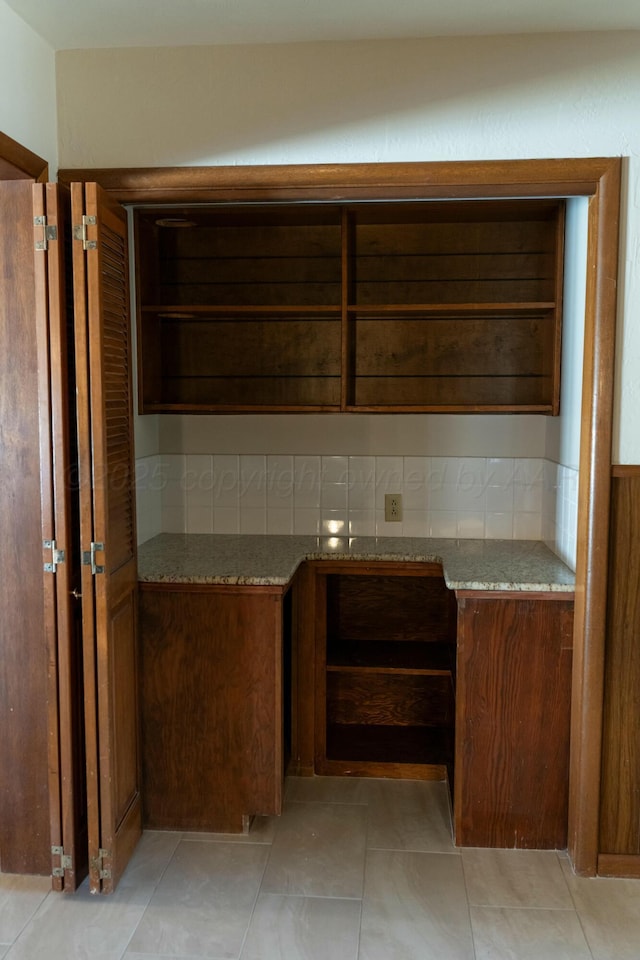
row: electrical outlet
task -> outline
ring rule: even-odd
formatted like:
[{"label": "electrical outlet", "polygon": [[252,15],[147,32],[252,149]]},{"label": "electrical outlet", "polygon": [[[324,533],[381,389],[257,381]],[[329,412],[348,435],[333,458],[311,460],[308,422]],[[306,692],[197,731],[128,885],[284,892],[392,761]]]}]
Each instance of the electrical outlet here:
[{"label": "electrical outlet", "polygon": [[385,494],[385,522],[402,522],[402,494]]}]

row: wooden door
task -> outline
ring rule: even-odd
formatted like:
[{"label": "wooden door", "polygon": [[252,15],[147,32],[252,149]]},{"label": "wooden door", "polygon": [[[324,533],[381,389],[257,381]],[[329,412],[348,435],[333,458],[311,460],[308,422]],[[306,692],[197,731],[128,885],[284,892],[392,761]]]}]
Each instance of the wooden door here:
[{"label": "wooden door", "polygon": [[87,830],[85,792],[83,717],[81,621],[78,526],[75,474],[76,458],[74,366],[71,350],[73,343],[73,319],[67,307],[65,283],[69,229],[69,190],[54,184],[33,184],[35,327],[38,363],[41,507],[44,579],[44,626],[48,652],[49,798],[53,888],[72,892],[87,874]]},{"label": "wooden door", "polygon": [[73,266],[77,380],[80,517],[82,560],[83,640],[90,882],[92,892],[112,892],[141,834],[141,808],[137,678],[137,568],[135,524],[127,235],[126,217],[122,208],[109,201],[96,184],[72,184]]},{"label": "wooden door", "polygon": [[28,180],[0,181],[0,569],[2,576],[0,608],[0,867],[4,873],[49,874],[51,863],[49,832],[47,699],[48,695],[47,651],[44,643],[43,560],[40,494],[38,348],[34,319],[35,307],[32,183]]}]

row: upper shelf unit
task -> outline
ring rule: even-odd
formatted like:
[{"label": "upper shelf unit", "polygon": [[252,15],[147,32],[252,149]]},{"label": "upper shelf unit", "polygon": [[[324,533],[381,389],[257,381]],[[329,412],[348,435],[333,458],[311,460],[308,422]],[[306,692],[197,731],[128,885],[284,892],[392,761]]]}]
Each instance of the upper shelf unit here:
[{"label": "upper shelf unit", "polygon": [[506,201],[389,202],[338,204],[227,205],[136,210],[135,216],[139,334],[140,407],[142,412],[344,411],[419,412],[488,411],[557,413],[559,396],[564,202],[547,199]]}]

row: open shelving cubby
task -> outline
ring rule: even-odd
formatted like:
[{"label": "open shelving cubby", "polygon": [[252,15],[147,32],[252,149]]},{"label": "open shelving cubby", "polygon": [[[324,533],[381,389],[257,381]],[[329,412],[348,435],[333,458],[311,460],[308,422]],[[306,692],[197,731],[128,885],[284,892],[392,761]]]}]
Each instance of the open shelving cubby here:
[{"label": "open shelving cubby", "polygon": [[324,411],[329,412],[559,412],[564,206],[563,200],[402,201],[332,203],[232,204],[136,211],[137,286],[140,348],[139,375],[142,412]]},{"label": "open shelving cubby", "polygon": [[341,339],[341,237],[340,212],[331,206],[224,206],[138,211],[136,223],[139,303],[141,406],[144,412],[207,412],[219,410],[340,409]]},{"label": "open shelving cubby", "polygon": [[330,774],[385,775],[442,778],[452,771],[455,700],[455,598],[445,585],[441,569],[437,564],[399,565],[399,569],[353,564],[348,568],[318,574],[318,621],[323,625],[318,635],[316,708],[317,732],[316,772]]}]

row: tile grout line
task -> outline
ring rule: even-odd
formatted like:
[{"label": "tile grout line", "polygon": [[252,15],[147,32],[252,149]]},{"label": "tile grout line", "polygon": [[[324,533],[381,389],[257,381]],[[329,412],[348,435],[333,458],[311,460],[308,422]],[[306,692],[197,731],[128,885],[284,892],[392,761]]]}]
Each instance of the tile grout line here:
[{"label": "tile grout line", "polygon": [[[558,863],[564,880],[581,930],[590,955],[595,960],[595,955],[592,949],[591,943],[588,936],[582,920],[581,914],[578,908],[570,885],[566,877],[560,856],[558,854]],[[570,859],[569,862],[569,869],[573,870]]]},{"label": "tile grout line", "polygon": [[8,957],[20,938],[26,930],[36,918],[48,900],[58,893],[50,888],[37,906],[27,919],[14,939],[8,946],[9,948],[5,956]]},{"label": "tile grout line", "polygon": [[[264,877],[268,867],[272,853],[274,841],[277,835],[278,826],[280,819],[279,817],[274,828],[274,832],[271,841],[268,845],[269,851],[265,861],[250,914],[242,940],[238,954],[238,960],[242,960],[242,955],[244,951],[248,936],[249,931],[255,914],[256,905],[261,894]],[[283,795],[282,802],[282,808],[284,813],[284,807],[285,799]]]},{"label": "tile grout line", "polygon": [[472,918],[471,904],[470,899],[464,858],[461,851],[461,863],[464,887],[467,906],[467,914],[471,939],[471,948],[474,960],[477,960],[477,955],[475,933]]},{"label": "tile grout line", "polygon": [[165,865],[154,884],[148,901],[145,906],[127,941],[121,954],[119,960],[125,960],[128,949],[141,923],[145,916],[153,898],[162,880],[170,865],[173,861],[181,841],[181,836],[178,834],[176,843],[172,852]]},{"label": "tile grout line", "polygon": [[362,875],[362,895],[360,899],[360,912],[358,926],[355,960],[359,960],[360,956],[362,937],[362,927],[366,889],[366,871],[369,854],[369,839],[370,817],[371,804],[368,799],[364,804],[366,811],[365,822],[364,851]]}]

